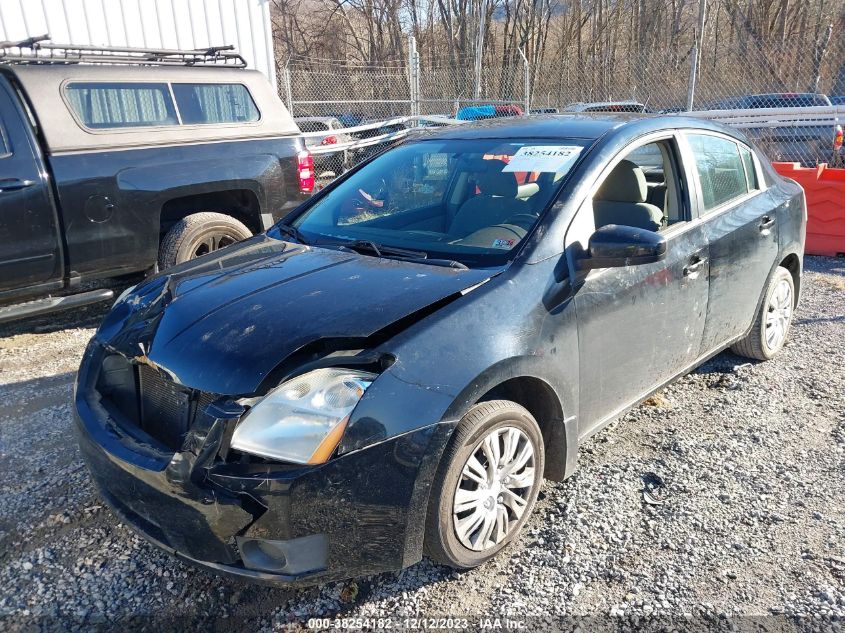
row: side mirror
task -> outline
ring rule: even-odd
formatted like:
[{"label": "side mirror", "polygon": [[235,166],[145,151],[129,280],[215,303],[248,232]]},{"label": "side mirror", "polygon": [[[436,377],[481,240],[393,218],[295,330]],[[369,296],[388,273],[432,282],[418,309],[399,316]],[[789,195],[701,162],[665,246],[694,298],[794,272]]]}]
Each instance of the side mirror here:
[{"label": "side mirror", "polygon": [[577,262],[580,270],[588,270],[598,268],[621,267],[651,263],[663,260],[666,255],[667,245],[665,237],[655,232],[640,228],[621,225],[610,224],[601,227],[594,232],[589,240],[589,253]]}]

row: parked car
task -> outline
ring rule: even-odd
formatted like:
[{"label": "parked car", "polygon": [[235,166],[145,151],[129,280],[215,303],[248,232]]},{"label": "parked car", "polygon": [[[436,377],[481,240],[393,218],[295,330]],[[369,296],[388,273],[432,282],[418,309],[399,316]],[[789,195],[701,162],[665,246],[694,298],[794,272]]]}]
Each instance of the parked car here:
[{"label": "parked car", "polygon": [[[764,126],[757,128],[749,128],[745,131],[756,139],[771,161],[799,162],[805,166],[813,166],[821,162],[833,162],[835,153],[834,144],[837,131],[835,125],[821,125],[811,122],[797,122],[791,121],[786,125],[781,125],[776,127]],[[739,100],[738,108],[742,109],[826,107],[832,107],[831,101],[826,95],[813,93],[770,93],[745,96]]]},{"label": "parked car", "polygon": [[487,119],[507,117],[522,116],[524,113],[520,107],[516,105],[475,105],[471,106],[465,106],[457,110],[456,119],[464,121],[473,121]]},{"label": "parked car", "polygon": [[[372,138],[393,134],[407,130],[408,126],[402,122],[395,122],[352,133],[353,138],[360,140],[374,139]],[[401,140],[401,136],[396,138],[386,140],[361,147],[353,150],[351,160],[353,164],[361,162],[379,153],[397,142]],[[377,119],[364,119],[357,124],[360,125],[377,124],[383,120]]]},{"label": "parked car", "polygon": [[339,176],[350,164],[350,151],[346,149],[336,152],[326,153],[321,151],[325,146],[341,145],[353,141],[353,136],[342,131],[345,127],[336,117],[298,117],[294,119],[301,132],[308,133],[326,132],[326,136],[309,136],[305,138],[306,147],[314,153],[314,169],[316,173],[330,171]]},{"label": "parked car", "polygon": [[565,112],[606,113],[642,113],[647,111],[645,104],[634,101],[609,101],[605,102],[575,103],[567,105],[564,109]]},{"label": "parked car", "polygon": [[530,114],[557,114],[560,112],[559,108],[553,107],[543,107],[539,108],[530,108]]},{"label": "parked car", "polygon": [[742,96],[733,96],[713,101],[700,105],[696,104],[696,110],[733,110],[742,108]]},{"label": "parked car", "polygon": [[[559,481],[575,472],[579,444],[655,391],[727,347],[748,358],[769,360],[784,347],[801,286],[806,208],[801,186],[778,175],[741,132],[717,124],[680,116],[626,118],[607,116],[503,119],[440,129],[408,140],[341,176],[265,233],[147,280],[120,298],[89,344],[79,370],[74,408],[80,449],[103,498],[126,524],[163,549],[213,571],[266,582],[309,584],[408,566],[426,555],[461,570],[485,563],[515,539],[531,513],[543,478]],[[530,196],[518,184],[527,172],[536,175]]]},{"label": "parked car", "polygon": [[765,93],[740,97],[738,101],[738,108],[743,109],[776,108],[811,107],[822,107],[832,105],[830,100],[825,94],[809,93]]},{"label": "parked car", "polygon": [[105,48],[94,54],[82,48],[72,64],[60,56],[47,60],[0,50],[0,306],[0,321],[112,298],[111,290],[78,291],[83,282],[170,267],[261,232],[309,196],[313,189],[312,163],[296,124],[262,74],[233,66],[201,67],[230,57],[221,52],[174,54],[158,51],[133,50],[135,57],[120,63]]}]

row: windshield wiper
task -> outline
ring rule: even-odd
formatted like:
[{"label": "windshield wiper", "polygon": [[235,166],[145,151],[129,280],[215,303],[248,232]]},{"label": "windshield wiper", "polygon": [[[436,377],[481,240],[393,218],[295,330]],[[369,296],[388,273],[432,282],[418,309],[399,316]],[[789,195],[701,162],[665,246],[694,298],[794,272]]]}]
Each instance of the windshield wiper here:
[{"label": "windshield wiper", "polygon": [[429,258],[427,252],[383,245],[366,239],[358,239],[340,242],[332,242],[318,241],[313,244],[317,246],[332,247],[342,250],[347,250],[359,253],[372,253],[381,258],[396,258],[411,262],[464,270],[468,270],[467,266],[460,262],[455,260],[435,258]]},{"label": "windshield wiper", "polygon": [[292,225],[281,223],[276,224],[276,228],[282,233],[297,240],[300,244],[307,245],[308,241],[304,236],[300,230],[296,227]]},{"label": "windshield wiper", "polygon": [[456,260],[433,258],[429,258],[408,258],[406,261],[423,264],[437,266],[445,267],[462,270],[468,270],[469,268],[464,264]]},{"label": "windshield wiper", "polygon": [[363,251],[373,253],[379,257],[399,257],[405,259],[416,259],[421,260],[427,258],[427,252],[406,249],[378,244],[370,240],[359,239],[338,244],[339,247],[349,249],[359,253]]}]

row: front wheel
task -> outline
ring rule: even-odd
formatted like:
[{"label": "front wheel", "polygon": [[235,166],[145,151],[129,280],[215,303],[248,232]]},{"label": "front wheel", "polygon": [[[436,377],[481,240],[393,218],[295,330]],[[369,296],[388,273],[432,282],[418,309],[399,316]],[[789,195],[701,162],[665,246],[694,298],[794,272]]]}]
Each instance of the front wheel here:
[{"label": "front wheel", "polygon": [[158,260],[160,269],[165,269],[225,247],[252,236],[251,231],[242,223],[229,215],[213,212],[201,212],[189,215],[179,221],[170,228],[161,241]]},{"label": "front wheel", "polygon": [[754,325],[747,336],[732,346],[731,350],[735,353],[755,360],[770,360],[783,348],[787,340],[793,316],[795,301],[795,290],[792,275],[787,269],[779,266],[770,279],[761,305],[755,317]]},{"label": "front wheel", "polygon": [[526,409],[511,401],[495,400],[477,404],[462,418],[443,456],[431,492],[426,523],[425,548],[428,555],[437,562],[459,569],[468,569],[482,564],[493,557],[517,537],[533,508],[541,484],[544,467],[544,449],[542,436],[536,421]]}]

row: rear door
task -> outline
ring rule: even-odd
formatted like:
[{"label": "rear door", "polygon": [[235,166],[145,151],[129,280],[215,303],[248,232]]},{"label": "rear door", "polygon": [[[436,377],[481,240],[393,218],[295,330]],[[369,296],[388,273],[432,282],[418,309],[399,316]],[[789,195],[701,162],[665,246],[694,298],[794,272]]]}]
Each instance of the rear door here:
[{"label": "rear door", "polygon": [[698,185],[697,202],[708,240],[710,255],[710,273],[708,311],[702,342],[702,354],[708,353],[746,332],[751,325],[760,297],[778,253],[778,234],[777,217],[770,195],[765,191],[758,161],[750,148],[730,137],[716,133],[698,132],[685,134]]},{"label": "rear door", "polygon": [[62,270],[58,220],[48,186],[48,179],[26,115],[19,103],[15,92],[7,80],[0,74],[0,292],[11,291],[62,279]]}]

